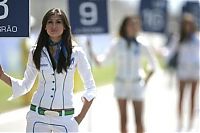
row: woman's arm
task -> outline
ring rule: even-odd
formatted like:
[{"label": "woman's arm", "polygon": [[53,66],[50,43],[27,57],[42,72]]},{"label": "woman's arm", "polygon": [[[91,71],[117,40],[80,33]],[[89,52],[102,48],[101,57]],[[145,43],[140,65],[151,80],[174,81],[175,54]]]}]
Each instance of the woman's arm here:
[{"label": "woman's arm", "polygon": [[146,85],[153,74],[154,72],[154,70],[150,70],[148,73],[146,78],[145,79],[145,85]]},{"label": "woman's arm", "polygon": [[101,64],[99,60],[98,60],[96,55],[94,53],[92,49],[91,43],[88,39],[87,44],[88,52],[91,59],[91,60],[95,62],[95,65],[96,63],[99,67]]},{"label": "woman's arm", "polygon": [[156,64],[155,66],[156,62],[155,57],[154,56],[147,47],[142,45],[143,50],[143,54],[144,54],[148,61],[148,68],[147,75],[145,79],[145,86],[147,84],[149,80],[152,76],[156,68]]},{"label": "woman's arm", "polygon": [[11,100],[14,98],[16,98],[25,94],[30,91],[33,85],[38,73],[38,70],[37,70],[33,61],[33,49],[31,49],[29,53],[28,60],[26,68],[23,79],[22,80],[18,79],[15,78],[8,75],[4,73],[2,68],[0,66],[0,76],[1,74],[0,79],[2,80],[10,86],[12,87],[12,96],[8,99]]},{"label": "woman's arm", "polygon": [[85,91],[82,97],[83,102],[83,106],[81,111],[77,117],[75,117],[75,118],[79,124],[82,121],[90,107],[92,103],[92,102],[96,96],[96,87],[91,70],[90,64],[89,63],[87,59],[85,54],[81,48],[79,49],[78,50],[78,58],[77,67],[79,72],[81,76],[82,81],[83,79]]},{"label": "woman's arm", "polygon": [[75,117],[75,121],[76,120],[78,124],[80,124],[82,120],[83,120],[89,109],[93,101],[93,99],[90,101],[89,101],[85,98],[83,98],[83,103],[84,103],[81,111],[78,116]]},{"label": "woman's arm", "polygon": [[97,55],[96,56],[92,49],[92,47],[89,41],[87,44],[88,46],[88,51],[92,59],[95,63],[96,64],[99,66],[100,66],[109,59],[115,56],[116,48],[116,44],[118,40],[113,40],[111,44],[106,50],[103,54]]},{"label": "woman's arm", "polygon": [[179,46],[178,47],[179,41],[178,37],[179,38],[177,35],[173,35],[167,46],[164,46],[156,50],[157,54],[161,57],[167,62],[173,57],[177,50]]},{"label": "woman's arm", "polygon": [[6,74],[4,72],[0,64],[0,79],[6,83],[7,85],[12,86],[10,77]]}]

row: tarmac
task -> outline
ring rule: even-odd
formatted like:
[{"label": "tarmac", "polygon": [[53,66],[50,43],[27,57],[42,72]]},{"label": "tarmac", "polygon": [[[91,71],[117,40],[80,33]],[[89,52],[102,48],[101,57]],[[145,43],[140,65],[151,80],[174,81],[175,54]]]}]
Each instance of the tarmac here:
[{"label": "tarmac", "polygon": [[[196,133],[200,132],[199,125],[199,90],[198,92],[195,107],[195,119],[192,130],[188,130],[187,124],[189,111],[189,89],[190,88],[186,89],[186,96],[183,109],[184,119],[183,130],[177,130],[177,100],[178,96],[174,76],[170,77],[168,73],[161,71],[157,71],[150,81],[148,85],[146,86],[144,110],[144,116],[143,116],[145,128],[145,132],[150,133],[174,133],[178,132],[185,133],[185,132]],[[85,133],[91,132],[92,133],[119,133],[120,129],[120,124],[117,104],[113,94],[114,89],[112,83],[98,88],[97,96],[93,103],[91,108],[85,118],[79,126],[80,132]],[[0,114],[0,132],[25,132],[26,126],[26,114],[29,110],[29,107],[26,107],[12,111]],[[135,133],[135,127],[133,107],[131,101],[128,104],[128,133]],[[81,97],[82,93],[78,93],[74,95],[75,116],[79,113],[82,106]]]}]

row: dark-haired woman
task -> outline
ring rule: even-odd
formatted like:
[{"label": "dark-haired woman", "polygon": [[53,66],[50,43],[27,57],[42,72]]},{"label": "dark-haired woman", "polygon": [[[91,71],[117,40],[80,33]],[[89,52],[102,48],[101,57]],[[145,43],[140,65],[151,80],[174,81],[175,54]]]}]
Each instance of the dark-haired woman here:
[{"label": "dark-haired woman", "polygon": [[[29,54],[28,61],[23,80],[16,79],[12,77],[5,74],[0,65],[0,79],[12,87],[13,94],[11,99],[16,98],[29,92],[35,80],[37,75],[39,76],[39,83],[38,88],[33,97],[31,105],[30,110],[27,115],[27,127],[26,131],[29,132],[78,132],[78,124],[82,121],[91,105],[93,100],[95,97],[95,85],[88,61],[83,50],[79,47],[74,45],[71,38],[71,31],[69,23],[65,14],[62,10],[57,8],[53,8],[48,11],[45,15],[42,22],[42,27],[37,41],[37,45],[31,49]],[[85,86],[86,90],[82,98],[84,104],[80,113],[75,117],[73,116],[74,112],[73,103],[73,86],[74,72],[77,67],[84,81]]]},{"label": "dark-haired woman", "polygon": [[[135,112],[135,117],[136,127],[137,133],[141,133],[144,132],[143,122],[142,120],[143,108],[144,92],[144,88],[149,79],[152,75],[155,67],[152,55],[149,51],[146,46],[142,45],[138,40],[138,34],[140,30],[140,19],[137,17],[132,17],[128,16],[123,19],[119,32],[120,37],[114,42],[105,54],[97,56],[97,57],[93,54],[95,60],[97,64],[101,64],[107,59],[111,57],[115,57],[116,67],[116,78],[114,86],[115,88],[115,96],[117,99],[120,113],[121,125],[121,133],[127,133],[127,103],[129,100],[132,102]],[[149,70],[146,75],[147,75],[145,79],[142,77],[141,71],[143,68],[141,61],[144,56],[148,60]]]}]

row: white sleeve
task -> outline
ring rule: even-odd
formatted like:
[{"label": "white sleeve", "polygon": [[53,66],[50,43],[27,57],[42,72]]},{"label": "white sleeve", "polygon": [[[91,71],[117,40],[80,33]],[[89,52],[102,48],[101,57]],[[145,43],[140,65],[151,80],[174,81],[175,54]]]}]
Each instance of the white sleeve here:
[{"label": "white sleeve", "polygon": [[21,96],[29,92],[31,89],[34,83],[37,76],[38,70],[37,70],[33,61],[33,52],[34,51],[30,50],[28,58],[28,60],[26,68],[23,79],[22,80],[11,77],[9,78],[11,78],[12,90],[12,96],[7,100],[11,100]]},{"label": "white sleeve", "polygon": [[78,51],[78,58],[77,67],[79,72],[81,76],[81,78],[84,83],[85,93],[84,91],[83,97],[84,97],[89,101],[90,101],[96,97],[96,88],[95,84],[91,70],[90,64],[89,63],[86,57],[86,55],[82,49],[80,48]]},{"label": "white sleeve", "polygon": [[142,49],[143,55],[147,58],[148,62],[148,69],[151,70],[155,71],[156,67],[156,63],[155,65],[156,62],[155,57],[154,57],[152,52],[150,52],[150,51],[147,47],[142,45]]},{"label": "white sleeve", "polygon": [[170,41],[169,46],[166,46],[161,49],[162,54],[164,57],[167,63],[172,57],[172,55],[173,57],[176,52],[177,52],[178,48],[179,41],[177,36],[173,36],[172,40]]},{"label": "white sleeve", "polygon": [[97,56],[97,60],[102,64],[103,64],[109,59],[113,57],[115,57],[117,42],[115,41],[114,40],[105,52],[104,54],[101,54]]}]

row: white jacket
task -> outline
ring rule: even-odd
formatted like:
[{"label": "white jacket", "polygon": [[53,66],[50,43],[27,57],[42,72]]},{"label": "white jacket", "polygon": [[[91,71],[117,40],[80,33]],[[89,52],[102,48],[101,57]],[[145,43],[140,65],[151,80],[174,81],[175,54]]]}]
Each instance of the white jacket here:
[{"label": "white jacket", "polygon": [[177,75],[178,79],[185,80],[199,80],[200,74],[199,75],[200,59],[199,53],[200,43],[200,37],[198,33],[197,32],[197,36],[196,34],[192,36],[189,40],[185,41],[180,44],[179,39],[179,37],[174,38],[170,45],[172,47],[166,50],[171,51],[169,52],[165,56],[169,58],[167,58],[168,60],[176,53],[174,52],[178,52],[177,63]]},{"label": "white jacket", "polygon": [[130,47],[127,47],[127,42],[125,39],[121,38],[119,39],[114,41],[106,53],[102,55],[98,56],[98,60],[103,63],[104,62],[108,59],[113,57],[116,64],[116,77],[125,81],[133,81],[138,79],[143,78],[143,76],[141,72],[143,71],[143,65],[142,63],[143,59],[147,59],[149,69],[154,70],[155,70],[155,60],[153,54],[149,51],[147,47],[141,44],[138,45],[138,46],[133,43],[132,41]]},{"label": "white jacket", "polygon": [[73,103],[72,99],[73,99],[74,77],[74,73],[76,68],[78,68],[78,70],[84,82],[85,88],[85,92],[83,96],[84,97],[89,101],[93,99],[95,96],[96,89],[93,77],[91,72],[91,68],[86,57],[84,52],[83,51],[80,47],[75,46],[72,51],[71,61],[71,65],[67,71],[67,74],[64,70],[63,73],[58,74],[57,72],[53,70],[52,64],[48,53],[46,48],[44,47],[42,50],[41,56],[40,71],[37,70],[33,61],[33,53],[35,48],[31,49],[29,55],[28,60],[27,67],[24,74],[24,78],[22,80],[16,79],[11,77],[12,86],[13,94],[11,98],[10,99],[16,98],[29,92],[32,87],[37,76],[38,74],[39,78],[39,83],[38,88],[34,95],[32,100],[32,104],[45,108],[50,109],[60,109],[69,108],[73,107]]}]

